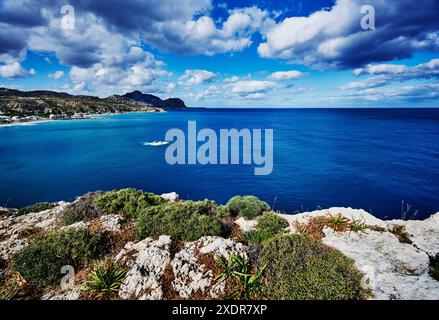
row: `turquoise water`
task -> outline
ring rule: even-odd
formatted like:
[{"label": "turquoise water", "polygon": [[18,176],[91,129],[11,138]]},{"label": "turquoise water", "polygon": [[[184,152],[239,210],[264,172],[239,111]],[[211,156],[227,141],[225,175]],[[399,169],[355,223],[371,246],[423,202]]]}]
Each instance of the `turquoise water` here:
[{"label": "turquoise water", "polygon": [[[176,191],[185,199],[201,199],[208,198],[224,203],[235,194],[254,194],[280,210],[288,212],[311,210],[333,206],[346,206],[365,209],[382,218],[401,218],[401,201],[411,204],[410,216],[418,210],[417,218],[423,218],[439,210],[439,109],[333,110],[314,109],[272,110],[234,110],[214,109],[163,113],[113,115],[87,120],[56,121],[32,125],[0,128],[0,205],[18,207],[45,200],[49,201],[70,200],[89,191],[134,187],[157,193]],[[198,128],[226,129],[235,128],[251,128],[274,129],[274,172],[267,176],[254,176],[254,166],[205,166],[199,165],[169,166],[165,160],[166,146],[144,146],[145,142],[164,140],[167,129],[180,128],[186,131],[188,120],[196,120]]]}]

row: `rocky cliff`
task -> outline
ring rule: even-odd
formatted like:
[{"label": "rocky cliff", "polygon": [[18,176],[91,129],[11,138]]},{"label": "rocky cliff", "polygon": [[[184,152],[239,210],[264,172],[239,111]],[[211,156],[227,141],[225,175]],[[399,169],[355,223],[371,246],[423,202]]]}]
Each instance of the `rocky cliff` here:
[{"label": "rocky cliff", "polygon": [[[270,299],[270,282],[276,272],[268,266],[255,267],[260,256],[265,254],[270,245],[255,246],[249,237],[241,236],[261,229],[264,222],[266,232],[281,221],[283,230],[274,241],[291,236],[306,235],[295,249],[288,247],[285,252],[296,255],[296,264],[286,265],[278,273],[297,272],[293,287],[285,280],[280,293],[286,297],[292,293],[287,290],[298,290],[298,298],[302,297],[301,290],[311,290],[311,295],[303,298],[345,299],[343,283],[337,282],[340,277],[346,277],[345,272],[335,276],[331,282],[324,282],[335,275],[329,273],[319,282],[311,282],[318,264],[307,270],[308,263],[324,262],[335,254],[336,259],[324,268],[344,271],[346,261],[352,261],[355,269],[361,277],[361,296],[367,299],[439,299],[439,282],[437,278],[437,261],[439,250],[439,212],[424,221],[381,220],[362,210],[347,208],[333,208],[294,215],[276,213],[263,221],[259,218],[251,219],[230,216],[227,206],[218,208],[224,224],[229,231],[227,235],[219,236],[206,235],[196,240],[184,241],[179,236],[166,234],[141,238],[133,236],[142,219],[132,224],[126,212],[131,212],[134,204],[131,199],[118,214],[95,215],[92,208],[102,200],[90,202],[90,197],[103,196],[99,193],[79,198],[73,203],[60,202],[50,209],[18,216],[16,210],[4,209],[0,211],[0,296],[13,298],[32,287],[32,275],[28,278],[14,269],[14,264],[20,263],[25,249],[34,246],[44,234],[69,230],[87,230],[94,234],[112,234],[111,250],[105,252],[105,260],[114,261],[125,270],[111,299],[222,299],[229,295],[249,299],[252,295],[235,294],[238,278],[227,280],[227,268],[238,265],[251,275],[265,277],[261,284],[269,291],[263,291],[263,297]],[[38,290],[32,289],[33,298],[50,299],[94,299],[103,295],[88,295],[87,275],[92,271],[94,263],[81,264],[69,286],[50,285]],[[154,198],[163,210],[168,211],[177,206],[180,215],[186,215],[176,193]],[[103,195],[105,202],[111,199],[112,207],[119,205],[114,193]],[[207,206],[210,213],[216,206],[207,202],[196,208],[189,202],[190,207],[199,210]],[[66,225],[66,215],[74,212],[77,222]],[[306,286],[295,288],[296,283],[300,278],[305,271]],[[45,258],[45,253],[32,251],[34,261]],[[138,198],[151,203],[151,196],[145,194]],[[348,276],[344,281],[352,281],[349,288],[357,283]],[[78,207],[88,212],[83,215],[77,211]],[[268,264],[277,265],[283,261],[272,261]],[[243,261],[250,261],[249,270]],[[229,261],[228,267],[219,261]],[[321,295],[319,286],[325,286]],[[193,218],[185,217],[184,223]],[[276,251],[283,251],[282,247],[277,247]],[[330,291],[334,292],[329,296],[324,295]],[[11,282],[15,284],[12,294]],[[147,209],[146,214],[150,215],[152,211]],[[285,262],[291,258],[285,255]],[[182,224],[175,220],[177,227]],[[315,257],[308,261],[310,255]]]}]

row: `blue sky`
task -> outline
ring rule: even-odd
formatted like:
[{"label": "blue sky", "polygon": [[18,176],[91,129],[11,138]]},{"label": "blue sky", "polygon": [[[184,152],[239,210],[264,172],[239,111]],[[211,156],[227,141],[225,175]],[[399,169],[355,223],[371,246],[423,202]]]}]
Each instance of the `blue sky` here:
[{"label": "blue sky", "polygon": [[[100,1],[70,0],[0,0],[0,86],[28,90],[43,89],[63,91],[75,94],[89,94],[103,97],[135,90],[166,97],[181,97],[189,106],[200,107],[439,107],[439,3],[435,0],[370,0],[366,2],[359,0],[268,1],[264,0],[247,1],[177,0],[114,0]],[[362,11],[364,5],[372,6],[373,11]],[[366,15],[369,28],[361,27]]]}]

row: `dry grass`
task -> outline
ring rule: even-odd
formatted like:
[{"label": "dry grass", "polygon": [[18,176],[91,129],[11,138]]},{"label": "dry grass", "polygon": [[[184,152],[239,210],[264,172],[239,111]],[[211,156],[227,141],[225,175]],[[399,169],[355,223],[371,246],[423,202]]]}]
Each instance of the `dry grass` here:
[{"label": "dry grass", "polygon": [[351,220],[344,216],[340,214],[322,216],[311,218],[308,222],[304,223],[296,222],[293,225],[296,231],[301,234],[305,234],[316,240],[321,240],[324,236],[323,229],[327,227],[332,229],[336,232],[364,232],[369,229],[372,230],[376,230],[380,227],[366,225],[364,221],[360,219],[355,220]]},{"label": "dry grass", "polygon": [[413,242],[410,237],[406,230],[406,227],[402,225],[394,225],[391,230],[390,228],[388,231],[395,235],[401,243],[409,244],[413,244]]}]

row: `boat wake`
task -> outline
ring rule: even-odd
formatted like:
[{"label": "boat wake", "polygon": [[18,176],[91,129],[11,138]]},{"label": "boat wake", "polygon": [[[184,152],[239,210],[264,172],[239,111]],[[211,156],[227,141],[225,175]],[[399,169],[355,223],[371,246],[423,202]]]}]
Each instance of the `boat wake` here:
[{"label": "boat wake", "polygon": [[146,142],[142,145],[146,146],[150,146],[155,147],[167,145],[171,142],[165,141],[153,141],[151,142]]}]

